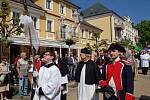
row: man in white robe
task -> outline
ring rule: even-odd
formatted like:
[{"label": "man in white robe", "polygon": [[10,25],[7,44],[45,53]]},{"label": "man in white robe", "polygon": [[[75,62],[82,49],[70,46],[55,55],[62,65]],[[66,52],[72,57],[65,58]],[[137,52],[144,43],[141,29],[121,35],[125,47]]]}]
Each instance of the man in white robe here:
[{"label": "man in white robe", "polygon": [[141,60],[142,73],[145,75],[147,75],[149,66],[150,54],[149,56],[148,51],[145,51],[143,55],[140,55],[141,59]]},{"label": "man in white robe", "polygon": [[61,76],[60,72],[58,68],[54,63],[53,60],[54,62],[55,54],[52,52],[46,52],[44,55],[45,66],[41,67],[39,73],[38,87],[35,91],[35,95],[33,100],[60,100],[60,93],[61,95],[60,91],[61,81]]},{"label": "man in white robe", "polygon": [[99,94],[95,92],[95,91],[97,87],[97,85],[100,79],[100,75],[99,71],[100,72],[98,67],[95,62],[90,59],[91,52],[92,51],[87,48],[83,48],[85,49],[81,49],[81,57],[82,61],[80,62],[79,63],[77,67],[75,77],[76,81],[78,84],[78,100],[99,100],[98,95]]}]

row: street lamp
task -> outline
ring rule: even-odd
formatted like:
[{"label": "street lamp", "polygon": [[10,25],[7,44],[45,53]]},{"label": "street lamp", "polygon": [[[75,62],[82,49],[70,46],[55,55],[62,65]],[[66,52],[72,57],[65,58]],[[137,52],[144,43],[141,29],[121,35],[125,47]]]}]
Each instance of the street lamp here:
[{"label": "street lamp", "polygon": [[79,19],[80,14],[79,14],[77,10],[73,13],[73,15],[74,23],[77,24],[78,24],[80,20]]},{"label": "street lamp", "polygon": [[80,15],[77,10],[76,10],[73,15],[74,25],[72,28],[73,30],[74,36],[76,36],[75,31],[80,21],[79,15],[80,17]]},{"label": "street lamp", "polygon": [[64,32],[63,34],[64,30],[63,31],[64,23],[64,17],[62,16],[60,16],[60,30],[61,38],[64,38]]},{"label": "street lamp", "polygon": [[[74,26],[72,27],[72,32],[74,34],[74,36],[76,36],[75,30],[76,30],[77,27],[79,23],[79,13],[77,12],[77,10],[73,13]],[[70,46],[73,45],[75,42],[74,42],[74,39],[72,39],[72,37],[70,36],[71,37],[65,40],[66,45],[68,45],[69,48],[69,56],[70,56]],[[70,34],[70,35],[72,35]]]}]

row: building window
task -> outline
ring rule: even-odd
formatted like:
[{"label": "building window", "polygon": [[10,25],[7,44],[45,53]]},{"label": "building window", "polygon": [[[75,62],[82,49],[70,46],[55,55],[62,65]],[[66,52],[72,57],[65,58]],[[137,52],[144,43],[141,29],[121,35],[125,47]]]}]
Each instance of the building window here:
[{"label": "building window", "polygon": [[47,32],[54,32],[54,21],[52,20],[47,20]]},{"label": "building window", "polygon": [[74,33],[74,37],[77,37],[77,33],[75,28],[73,32]]},{"label": "building window", "polygon": [[71,18],[74,18],[74,14],[76,10],[74,9],[72,9],[71,12]]},{"label": "building window", "polygon": [[46,9],[47,9],[51,10],[53,7],[53,1],[51,0],[46,0]]},{"label": "building window", "polygon": [[88,39],[91,39],[92,38],[92,34],[93,33],[89,32],[88,37]]},{"label": "building window", "polygon": [[60,14],[66,15],[66,8],[65,4],[61,3],[63,4],[60,4]]},{"label": "building window", "polygon": [[62,25],[61,28],[61,38],[65,39],[66,37],[66,35],[67,25]]},{"label": "building window", "polygon": [[[15,19],[15,18],[19,18],[20,17],[20,13],[18,12],[13,12],[12,14],[12,18]],[[15,23],[13,19],[13,24]]]},{"label": "building window", "polygon": [[82,28],[81,33],[81,38],[85,38],[84,35],[84,30]]},{"label": "building window", "polygon": [[116,28],[115,31],[115,39],[117,40],[121,38],[121,29],[120,28]]},{"label": "building window", "polygon": [[37,28],[37,18],[32,16],[33,24],[35,28],[36,30]]}]

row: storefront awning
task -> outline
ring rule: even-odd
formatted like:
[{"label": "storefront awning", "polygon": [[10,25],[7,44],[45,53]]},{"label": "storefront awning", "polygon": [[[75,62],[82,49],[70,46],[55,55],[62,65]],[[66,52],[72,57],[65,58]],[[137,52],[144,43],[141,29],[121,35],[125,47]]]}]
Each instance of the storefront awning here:
[{"label": "storefront awning", "polygon": [[[65,43],[65,42],[51,40],[43,39],[41,37],[40,42],[40,46],[46,47],[50,47],[63,48],[69,48]],[[22,37],[12,37],[8,39],[13,43],[11,44],[24,45],[30,45],[29,39],[28,41],[26,38]],[[81,49],[82,47],[77,44],[72,45],[70,48],[73,49]]]}]

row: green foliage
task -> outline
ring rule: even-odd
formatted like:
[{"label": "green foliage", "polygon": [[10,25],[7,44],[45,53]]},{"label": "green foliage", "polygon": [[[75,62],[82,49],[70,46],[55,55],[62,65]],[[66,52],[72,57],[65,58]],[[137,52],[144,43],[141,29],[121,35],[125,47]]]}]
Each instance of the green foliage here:
[{"label": "green foliage", "polygon": [[107,39],[103,39],[99,42],[98,46],[99,44],[99,47],[104,46],[107,50],[108,46]]},{"label": "green foliage", "polygon": [[92,49],[91,45],[89,44],[91,43],[87,43],[86,46],[86,48]]},{"label": "green foliage", "polygon": [[9,15],[10,11],[10,7],[8,1],[9,0],[2,0],[0,13],[0,17],[4,18]]},{"label": "green foliage", "polygon": [[123,46],[124,47],[131,49],[133,48],[133,44],[131,40],[129,39],[122,39],[121,41],[117,42],[119,44]]},{"label": "green foliage", "polygon": [[141,48],[142,48],[142,44],[139,42],[135,44],[137,45],[137,46]]},{"label": "green foliage", "polygon": [[6,48],[11,44],[11,41],[8,41],[8,37],[10,37],[14,35],[19,35],[23,32],[22,30],[23,26],[19,24],[21,23],[18,22],[20,22],[19,18],[16,18],[8,20],[7,19],[9,15],[11,10],[10,11],[9,1],[7,0],[1,0],[0,11],[0,43],[1,47],[2,47],[0,51],[3,51],[1,52],[0,52],[3,56],[3,52],[5,49]]},{"label": "green foliage", "polygon": [[93,49],[97,52],[97,56],[99,54],[98,51],[99,48],[98,41],[100,38],[101,32],[98,33],[92,32],[93,34],[92,33],[92,38],[95,42],[94,46],[93,44]]},{"label": "green foliage", "polygon": [[106,48],[102,48],[101,50],[105,53],[107,53],[108,49]]},{"label": "green foliage", "polygon": [[93,48],[95,51],[100,49],[101,47],[105,47],[107,50],[108,47],[107,40],[103,39],[102,40],[97,42],[97,44],[95,44],[94,43]]},{"label": "green foliage", "polygon": [[9,45],[10,47],[10,43],[11,45],[12,41],[8,40],[5,38],[0,38],[0,43],[4,46],[2,47],[7,48]]},{"label": "green foliage", "polygon": [[134,27],[137,29],[138,29],[138,31],[140,39],[139,40],[140,44],[142,44],[142,47],[147,47],[145,46],[150,45],[150,20],[144,20],[142,21]]},{"label": "green foliage", "polygon": [[69,47],[74,44],[75,44],[74,40],[70,38],[71,39],[66,39],[65,41],[66,45],[70,46]]},{"label": "green foliage", "polygon": [[99,39],[101,34],[102,33],[94,33],[93,31],[92,38],[92,39],[96,40],[94,39]]},{"label": "green foliage", "polygon": [[23,25],[19,25],[21,24],[18,22],[20,22],[19,18],[15,18],[10,20],[7,20],[7,16],[8,17],[10,12],[10,8],[8,0],[2,0],[1,4],[0,15],[0,34],[1,38],[5,38],[7,41],[7,38],[13,35],[20,35],[23,31],[22,32]]}]

